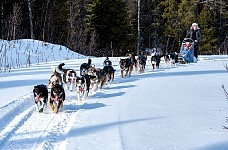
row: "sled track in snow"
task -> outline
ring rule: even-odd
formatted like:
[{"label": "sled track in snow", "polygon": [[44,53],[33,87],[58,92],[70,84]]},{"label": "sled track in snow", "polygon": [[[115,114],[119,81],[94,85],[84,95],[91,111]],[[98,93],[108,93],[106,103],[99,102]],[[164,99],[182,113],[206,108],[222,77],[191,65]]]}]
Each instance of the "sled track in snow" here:
[{"label": "sled track in snow", "polygon": [[28,106],[32,106],[32,100],[31,102],[32,95],[26,95],[28,96],[24,96],[12,102],[5,106],[0,109],[0,131],[2,131],[7,124],[9,124],[15,117],[16,116],[23,112],[27,109],[28,109]]},{"label": "sled track in snow", "polygon": [[[83,103],[79,104],[74,103],[76,102],[69,101],[65,103],[63,112],[61,112],[58,114],[54,114],[51,112],[52,113],[47,115],[53,115],[53,117],[52,119],[41,133],[38,139],[35,144],[34,144],[32,149],[51,149],[49,148],[56,149],[64,149],[66,143],[65,142],[67,138],[67,135],[73,125],[74,122],[78,111]],[[42,114],[45,115],[47,114]],[[64,148],[59,148],[62,147]]]},{"label": "sled track in snow", "polygon": [[7,126],[8,127],[13,127],[11,128],[7,128],[3,130],[2,131],[0,134],[0,147],[3,148],[5,144],[10,138],[11,137],[12,137],[15,131],[27,121],[32,114],[32,109],[28,109],[28,110],[23,112],[18,116],[16,117],[10,122],[9,123]]},{"label": "sled track in snow", "polygon": [[[27,107],[31,105],[32,108],[32,103],[30,103],[31,99],[31,95],[26,95],[28,96],[24,96],[3,107],[2,108],[0,112],[1,113],[0,120],[0,147],[2,148],[6,140],[7,141],[13,133],[16,130],[30,117],[32,113],[32,109]],[[8,127],[12,127],[13,128],[8,128]]]},{"label": "sled track in snow", "polygon": [[71,127],[72,127],[78,111],[84,103],[77,103],[76,96],[72,96],[72,94],[68,93],[66,94],[71,95],[65,100],[63,110],[57,114],[53,113],[48,107],[43,113],[39,113],[35,111],[35,107],[33,98],[32,94],[25,96],[17,101],[15,101],[2,108],[1,112],[0,121],[0,148],[5,150],[10,149],[51,149],[55,149],[55,146],[61,147],[65,147],[67,135]]}]

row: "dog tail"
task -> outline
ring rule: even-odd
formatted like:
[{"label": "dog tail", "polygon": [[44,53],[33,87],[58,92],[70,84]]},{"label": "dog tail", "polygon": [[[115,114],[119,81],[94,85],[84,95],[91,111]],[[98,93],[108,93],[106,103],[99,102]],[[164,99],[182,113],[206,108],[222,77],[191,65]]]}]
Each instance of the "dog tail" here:
[{"label": "dog tail", "polygon": [[62,63],[58,65],[58,71],[59,73],[63,73],[67,70],[63,69],[63,66],[66,64],[64,63]]},{"label": "dog tail", "polygon": [[88,65],[90,68],[92,61],[91,59],[88,59]]},{"label": "dog tail", "polygon": [[51,68],[53,74],[56,75],[58,73],[59,73],[57,69],[55,69],[57,68],[53,66],[49,67]]},{"label": "dog tail", "polygon": [[49,67],[51,68],[53,73],[56,72],[56,67],[52,66]]}]

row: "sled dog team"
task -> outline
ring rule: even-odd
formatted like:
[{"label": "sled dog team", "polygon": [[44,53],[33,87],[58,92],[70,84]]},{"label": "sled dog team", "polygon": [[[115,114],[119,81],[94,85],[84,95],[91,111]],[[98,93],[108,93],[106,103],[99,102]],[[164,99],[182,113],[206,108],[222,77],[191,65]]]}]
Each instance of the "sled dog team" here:
[{"label": "sled dog team", "polygon": [[33,92],[36,106],[36,111],[41,112],[45,111],[44,110],[44,106],[47,105],[48,100],[48,96],[49,97],[50,108],[51,108],[53,112],[58,113],[63,105],[64,101],[66,97],[65,92],[67,90],[73,91],[73,87],[75,87],[78,101],[85,100],[88,96],[89,91],[91,87],[94,92],[100,87],[100,89],[106,84],[109,82],[114,80],[114,76],[115,70],[112,66],[112,65],[111,61],[107,57],[105,61],[104,62],[104,66],[102,69],[98,68],[95,68],[95,66],[91,66],[91,59],[88,59],[88,62],[86,63],[81,64],[80,69],[80,75],[77,75],[76,71],[74,69],[64,68],[62,67],[66,64],[63,63],[59,64],[57,68],[53,68],[51,77],[50,78],[48,82],[47,86],[42,84],[34,86]]},{"label": "sled dog team", "polygon": [[[80,75],[78,75],[74,69],[64,68],[65,64],[63,63],[59,64],[57,68],[53,68],[51,77],[48,82],[47,86],[42,84],[34,86],[33,92],[36,106],[36,111],[43,112],[44,108],[48,101],[48,96],[49,98],[50,107],[54,113],[58,113],[63,105],[66,96],[64,91],[68,90],[73,91],[74,86],[76,89],[77,100],[79,101],[87,99],[90,88],[95,92],[98,88],[102,89],[103,86],[109,82],[114,80],[114,75],[116,70],[113,68],[112,63],[107,56],[107,58],[103,63],[103,68],[97,68],[91,65],[91,59],[88,59],[88,62],[81,64],[80,69]],[[136,71],[139,70],[139,74],[140,73],[144,72],[146,62],[142,63],[140,59],[135,59],[131,54],[130,57],[123,59],[121,58],[119,62],[121,74],[121,77],[131,76],[134,66]],[[159,67],[159,63],[157,59],[158,58],[154,59],[155,54],[151,54],[151,62],[153,70]],[[171,61],[168,59],[164,58],[165,62]]]}]

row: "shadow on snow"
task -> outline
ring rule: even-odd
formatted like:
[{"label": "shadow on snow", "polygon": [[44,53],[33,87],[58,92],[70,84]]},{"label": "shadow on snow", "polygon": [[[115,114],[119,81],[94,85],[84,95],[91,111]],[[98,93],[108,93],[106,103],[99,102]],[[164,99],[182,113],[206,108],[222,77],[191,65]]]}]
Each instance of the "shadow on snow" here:
[{"label": "shadow on snow", "polygon": [[122,121],[113,122],[104,124],[97,125],[84,127],[80,128],[71,129],[71,131],[69,135],[71,137],[75,137],[88,134],[96,132],[103,131],[105,129],[112,128],[110,127],[116,126],[120,126],[125,124],[129,124],[137,122],[144,122],[152,120],[161,119],[165,117],[150,117],[152,118],[137,119]]}]

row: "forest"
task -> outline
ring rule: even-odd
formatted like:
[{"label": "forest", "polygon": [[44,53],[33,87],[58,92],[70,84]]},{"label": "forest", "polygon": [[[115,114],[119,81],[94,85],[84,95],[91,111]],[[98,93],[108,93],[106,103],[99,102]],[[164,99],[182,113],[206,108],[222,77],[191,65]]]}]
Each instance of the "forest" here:
[{"label": "forest", "polygon": [[0,39],[6,40],[29,39],[33,39],[51,43],[63,45],[80,54],[96,56],[123,56],[130,52],[137,53],[138,50],[147,50],[155,49],[164,52],[179,52],[181,43],[185,37],[193,22],[197,22],[202,32],[202,40],[200,44],[199,51],[200,55],[228,54],[228,0],[57,0],[0,0]]}]

